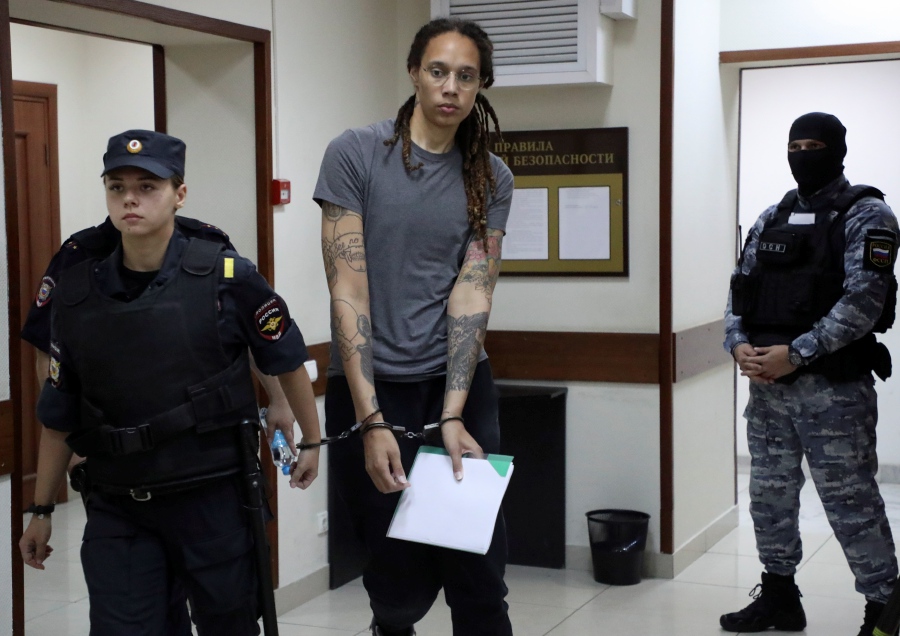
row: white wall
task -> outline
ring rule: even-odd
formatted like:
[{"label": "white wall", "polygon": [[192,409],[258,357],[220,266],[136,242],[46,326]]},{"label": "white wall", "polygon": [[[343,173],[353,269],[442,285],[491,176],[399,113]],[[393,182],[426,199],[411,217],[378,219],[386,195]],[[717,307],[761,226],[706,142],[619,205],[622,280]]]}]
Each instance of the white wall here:
[{"label": "white wall", "polygon": [[739,50],[800,47],[811,46],[897,41],[900,24],[900,3],[892,0],[802,0],[721,0],[721,50]]},{"label": "white wall", "polygon": [[[900,130],[894,106],[900,99],[900,61],[886,61],[744,70],[742,81],[739,215],[744,237],[762,210],[778,202],[786,191],[796,187],[785,155],[789,128],[795,118],[810,111],[822,111],[835,114],[846,127],[848,152],[844,162],[846,175],[851,182],[871,184],[883,190],[896,212],[900,210],[900,160],[892,150],[900,145]],[[877,380],[881,429],[878,450],[881,464],[894,466],[895,480],[900,474],[900,438],[893,433],[900,410],[900,389],[895,376],[886,383]],[[739,378],[738,423],[739,454],[748,456],[744,421],[741,415],[748,396],[747,379]],[[900,331],[896,328],[881,338],[889,347],[894,357],[895,369],[900,369]],[[865,100],[855,92],[838,87],[865,86]]]},{"label": "white wall", "polygon": [[[736,72],[720,72],[718,61],[718,0],[698,0],[675,3],[675,60],[673,152],[672,245],[673,327],[676,332],[720,319],[726,299],[729,277],[734,260],[735,179],[732,140],[737,129],[736,100],[724,98],[737,90]],[[734,490],[732,366],[723,352],[720,366],[674,386],[674,545],[677,550],[734,506]]]},{"label": "white wall", "polygon": [[253,63],[253,47],[248,42],[220,45],[166,47],[166,84],[168,107],[168,132],[186,142],[187,147],[185,177],[188,188],[187,204],[181,212],[186,216],[203,220],[225,229],[238,251],[247,258],[256,260],[256,177]]},{"label": "white wall", "polygon": [[16,24],[11,24],[13,79],[57,85],[60,194],[60,216],[61,240],[81,229],[102,222],[107,214],[103,187],[99,176],[102,171],[102,157],[110,136],[131,128],[153,129],[152,51],[149,46],[97,38]]}]

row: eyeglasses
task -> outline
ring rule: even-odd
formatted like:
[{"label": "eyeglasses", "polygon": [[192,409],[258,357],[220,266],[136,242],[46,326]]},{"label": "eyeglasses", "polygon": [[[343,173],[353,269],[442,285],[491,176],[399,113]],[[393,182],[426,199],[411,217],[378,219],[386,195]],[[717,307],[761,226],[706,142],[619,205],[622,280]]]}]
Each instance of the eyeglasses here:
[{"label": "eyeglasses", "polygon": [[435,86],[443,86],[447,81],[451,75],[455,76],[457,86],[462,90],[469,91],[478,89],[482,83],[482,79],[471,71],[463,70],[455,72],[446,70],[440,67],[432,67],[426,68],[422,67],[431,84]]}]

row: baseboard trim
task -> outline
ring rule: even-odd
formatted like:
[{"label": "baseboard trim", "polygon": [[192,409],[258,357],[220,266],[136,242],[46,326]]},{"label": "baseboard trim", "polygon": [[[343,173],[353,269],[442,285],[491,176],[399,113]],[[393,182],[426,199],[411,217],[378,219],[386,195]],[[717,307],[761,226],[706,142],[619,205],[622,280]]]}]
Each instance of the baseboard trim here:
[{"label": "baseboard trim", "polygon": [[290,611],[329,590],[329,566],[326,565],[298,580],[275,590],[276,615],[281,615]]},{"label": "baseboard trim", "polygon": [[[665,554],[649,551],[645,551],[642,567],[642,577],[647,578],[672,579],[684,570],[736,527],[739,522],[739,512],[737,506],[733,506],[692,539],[686,543],[673,554]],[[593,571],[591,552],[589,546],[573,545],[566,545],[566,569]]]}]

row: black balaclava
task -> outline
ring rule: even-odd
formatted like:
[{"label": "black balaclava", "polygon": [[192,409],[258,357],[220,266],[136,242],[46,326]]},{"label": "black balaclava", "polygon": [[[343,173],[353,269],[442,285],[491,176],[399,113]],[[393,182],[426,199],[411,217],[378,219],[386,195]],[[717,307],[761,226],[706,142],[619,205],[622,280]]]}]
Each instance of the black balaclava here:
[{"label": "black balaclava", "polygon": [[823,142],[827,147],[816,150],[802,150],[788,153],[788,160],[800,194],[810,196],[841,175],[844,167],[842,162],[846,154],[845,128],[835,116],[819,112],[813,112],[803,115],[794,121],[789,132],[789,143],[797,140],[811,139]]}]

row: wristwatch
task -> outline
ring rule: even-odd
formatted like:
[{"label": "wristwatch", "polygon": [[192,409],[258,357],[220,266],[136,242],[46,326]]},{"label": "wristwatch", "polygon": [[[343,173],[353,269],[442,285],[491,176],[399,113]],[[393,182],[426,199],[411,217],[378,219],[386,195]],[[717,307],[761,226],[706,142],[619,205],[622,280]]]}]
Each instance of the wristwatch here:
[{"label": "wristwatch", "polygon": [[801,354],[793,346],[789,346],[788,351],[788,360],[791,365],[798,367],[805,365],[805,361]]}]

